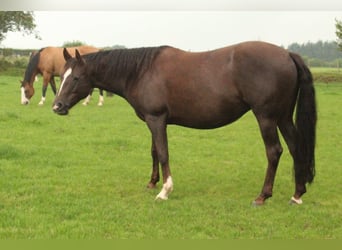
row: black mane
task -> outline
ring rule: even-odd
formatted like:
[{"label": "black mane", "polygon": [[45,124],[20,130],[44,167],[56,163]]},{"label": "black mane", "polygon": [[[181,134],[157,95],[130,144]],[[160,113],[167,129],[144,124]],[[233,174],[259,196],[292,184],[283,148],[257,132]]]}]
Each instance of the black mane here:
[{"label": "black mane", "polygon": [[40,57],[40,52],[44,50],[44,48],[42,48],[33,56],[31,57],[26,69],[24,77],[24,81],[22,82],[26,82],[30,83],[31,77],[35,70],[37,70],[38,65]]},{"label": "black mane", "polygon": [[97,75],[102,75],[103,79],[123,79],[129,82],[135,81],[145,73],[149,69],[160,52],[162,50],[168,46],[162,46],[160,47],[149,47],[129,49],[117,49],[105,51],[84,55],[83,57],[85,61],[90,63],[91,70],[101,74]]}]

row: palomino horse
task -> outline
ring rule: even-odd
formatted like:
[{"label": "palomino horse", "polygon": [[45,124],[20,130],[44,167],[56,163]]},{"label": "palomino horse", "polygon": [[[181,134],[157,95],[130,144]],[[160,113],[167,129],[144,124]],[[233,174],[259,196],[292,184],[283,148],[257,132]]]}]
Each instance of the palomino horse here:
[{"label": "palomino horse", "polygon": [[[174,124],[197,129],[211,129],[223,126],[235,121],[251,109],[257,120],[265,146],[268,165],[263,187],[259,196],[255,199],[254,204],[259,205],[264,204],[265,200],[272,196],[273,185],[279,160],[283,150],[278,135],[278,128],[287,144],[294,161],[295,190],[290,203],[302,204],[301,196],[306,192],[306,184],[314,181],[315,171],[314,152],[315,148],[316,114],[315,92],[311,73],[299,55],[287,51],[277,46],[262,42],[246,42],[215,50],[199,53],[193,53],[166,46],[160,47],[105,51],[83,56],[76,51],[76,58],[72,58],[68,51],[64,49],[64,55],[67,62],[63,70],[61,87],[53,105],[53,111],[64,116],[80,100],[86,96],[91,88],[96,87],[110,91],[126,99],[134,109],[138,117],[146,123],[152,134],[152,174],[148,187],[153,188],[159,180],[159,162],[163,173],[163,187],[155,199],[167,199],[173,188],[173,183],[170,170],[167,137],[167,124]],[[293,113],[296,105],[295,125],[293,121]]]},{"label": "palomino horse", "polygon": [[[24,79],[21,83],[21,104],[28,104],[30,99],[34,94],[34,89],[33,84],[35,79],[38,74],[41,74],[43,77],[42,98],[38,105],[43,105],[45,101],[46,97],[46,91],[49,82],[53,91],[56,95],[56,85],[54,80],[54,76],[60,76],[61,72],[62,72],[65,61],[63,57],[63,48],[55,47],[47,47],[42,49],[31,54],[29,63],[26,69]],[[88,46],[80,46],[78,47],[74,47],[68,48],[69,52],[74,55],[76,48],[80,54],[86,54],[100,51],[99,49],[94,47]],[[100,90],[100,99],[103,102],[102,90]]]}]

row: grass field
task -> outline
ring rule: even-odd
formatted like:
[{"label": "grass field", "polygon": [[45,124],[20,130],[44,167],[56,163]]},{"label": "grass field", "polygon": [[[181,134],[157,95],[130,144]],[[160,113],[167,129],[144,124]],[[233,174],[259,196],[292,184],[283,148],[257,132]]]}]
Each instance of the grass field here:
[{"label": "grass field", "polygon": [[311,68],[315,82],[319,82],[328,84],[329,83],[342,83],[342,69],[340,68],[330,68],[318,67],[314,67],[316,68]]},{"label": "grass field", "polygon": [[250,112],[236,123],[220,129],[203,131],[172,126],[168,128],[171,166],[175,187],[167,202],[155,202],[154,197],[160,191],[161,183],[155,191],[145,189],[151,173],[150,136],[147,126],[136,117],[131,107],[121,97],[106,98],[104,107],[96,107],[97,92],[90,106],[77,105],[67,117],[56,116],[51,110],[52,92],[48,89],[47,104],[42,107],[38,106],[42,82],[35,83],[36,94],[29,106],[20,105],[19,77],[0,76],[0,239],[297,239],[342,239],[342,162],[341,153],[342,144],[341,115],[342,101],[342,83],[329,84],[317,83],[316,87],[318,106],[318,118],[316,164],[317,175],[314,182],[303,197],[304,205],[291,207],[288,202],[293,193],[292,161],[286,147],[280,162],[275,184],[273,197],[263,207],[254,207],[250,204],[260,192],[266,169],[266,161],[264,148],[255,119]]}]

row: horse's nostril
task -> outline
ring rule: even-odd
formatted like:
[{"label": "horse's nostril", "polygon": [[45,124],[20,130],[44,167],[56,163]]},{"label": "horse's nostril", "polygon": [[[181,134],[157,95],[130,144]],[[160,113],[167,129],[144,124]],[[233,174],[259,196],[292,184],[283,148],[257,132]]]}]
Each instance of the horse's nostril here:
[{"label": "horse's nostril", "polygon": [[64,102],[57,102],[53,105],[52,109],[56,114],[63,115],[67,115],[68,113],[68,109],[69,105],[67,104],[62,103]]},{"label": "horse's nostril", "polygon": [[62,108],[63,104],[60,102],[58,102],[56,103],[55,104],[53,107],[53,110],[56,111],[57,111]]}]

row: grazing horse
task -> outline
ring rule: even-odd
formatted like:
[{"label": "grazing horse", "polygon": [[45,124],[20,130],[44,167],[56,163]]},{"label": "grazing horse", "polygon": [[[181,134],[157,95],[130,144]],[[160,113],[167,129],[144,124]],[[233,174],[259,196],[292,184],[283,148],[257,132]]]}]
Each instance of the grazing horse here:
[{"label": "grazing horse", "polygon": [[[60,76],[64,66],[65,62],[63,55],[63,48],[55,47],[47,47],[37,51],[36,51],[31,54],[29,62],[25,72],[24,80],[21,83],[21,103],[25,105],[29,103],[30,98],[34,95],[34,89],[33,84],[38,74],[42,74],[43,78],[42,97],[38,105],[43,105],[45,101],[46,97],[46,92],[49,82],[53,91],[56,95],[56,86],[54,76]],[[80,54],[86,54],[100,51],[99,49],[94,47],[88,46],[80,46],[78,47],[74,47],[68,48],[69,52],[74,55],[76,48]],[[100,96],[100,100],[103,100],[103,96]],[[102,94],[102,91],[99,93]]]},{"label": "grazing horse", "polygon": [[[63,70],[61,87],[56,97],[52,108],[55,113],[62,115],[68,114],[69,109],[86,96],[91,88],[96,87],[110,91],[124,98],[134,109],[138,117],[146,123],[152,135],[152,174],[148,187],[153,188],[159,180],[159,162],[161,166],[163,178],[163,186],[156,198],[165,200],[173,189],[173,183],[170,170],[167,137],[167,125],[171,124],[200,129],[211,129],[221,127],[237,120],[251,109],[257,120],[265,146],[268,163],[264,184],[260,194],[254,201],[255,206],[264,204],[265,200],[272,196],[273,185],[279,160],[283,150],[278,135],[278,128],[286,141],[294,162],[295,188],[290,203],[302,204],[301,196],[306,192],[306,184],[314,181],[315,171],[315,163],[314,159],[316,124],[316,102],[312,74],[299,55],[287,51],[277,46],[262,42],[245,42],[211,51],[193,53],[166,46],[160,47],[105,51],[83,56],[76,51],[76,58],[72,58],[68,51],[64,49],[64,55],[67,62]],[[296,105],[295,124],[292,116]]]}]

